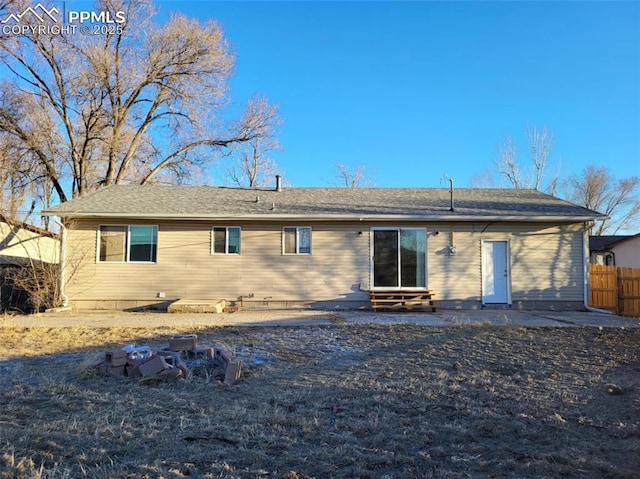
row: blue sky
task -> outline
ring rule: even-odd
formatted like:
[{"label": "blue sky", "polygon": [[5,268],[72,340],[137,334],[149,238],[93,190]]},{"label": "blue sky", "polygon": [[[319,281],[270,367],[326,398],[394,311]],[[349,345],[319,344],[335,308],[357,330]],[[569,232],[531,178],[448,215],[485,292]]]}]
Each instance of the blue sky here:
[{"label": "blue sky", "polygon": [[285,150],[274,155],[288,183],[297,186],[325,186],[334,182],[334,163],[362,164],[375,173],[375,186],[448,186],[442,175],[453,177],[457,186],[468,186],[471,178],[492,166],[498,145],[508,135],[513,137],[523,155],[526,149],[525,127],[546,126],[554,133],[554,147],[549,161],[559,163],[564,177],[581,170],[588,164],[610,167],[617,177],[640,175],[640,2],[242,2],[163,2],[158,2],[161,17],[175,10],[201,19],[214,18],[220,22],[237,57],[234,76],[230,80],[232,101],[242,103],[255,92],[278,104],[284,121],[279,138]]}]

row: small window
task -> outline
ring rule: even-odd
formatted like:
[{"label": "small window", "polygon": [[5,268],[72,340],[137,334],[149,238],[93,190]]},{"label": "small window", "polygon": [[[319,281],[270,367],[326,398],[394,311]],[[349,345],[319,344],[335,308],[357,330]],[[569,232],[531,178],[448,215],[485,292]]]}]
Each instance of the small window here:
[{"label": "small window", "polygon": [[104,262],[156,262],[157,256],[157,226],[100,226],[99,254],[99,261]]},{"label": "small window", "polygon": [[311,227],[285,227],[283,231],[283,244],[284,254],[311,254]]},{"label": "small window", "polygon": [[240,227],[213,227],[212,248],[212,253],[217,254],[240,254]]}]

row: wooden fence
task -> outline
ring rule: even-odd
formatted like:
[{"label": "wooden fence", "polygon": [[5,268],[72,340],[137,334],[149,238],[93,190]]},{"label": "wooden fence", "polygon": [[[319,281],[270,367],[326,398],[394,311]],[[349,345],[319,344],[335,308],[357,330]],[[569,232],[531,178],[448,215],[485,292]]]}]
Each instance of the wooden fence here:
[{"label": "wooden fence", "polygon": [[640,318],[640,268],[632,268],[611,266],[595,265],[590,265],[590,290],[589,305],[601,309],[609,310],[618,315]]}]

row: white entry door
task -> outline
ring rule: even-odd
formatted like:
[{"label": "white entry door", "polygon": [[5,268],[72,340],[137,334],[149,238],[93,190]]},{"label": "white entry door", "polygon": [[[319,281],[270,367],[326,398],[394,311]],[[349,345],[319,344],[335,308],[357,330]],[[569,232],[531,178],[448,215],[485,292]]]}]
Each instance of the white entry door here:
[{"label": "white entry door", "polygon": [[482,241],[482,294],[483,304],[510,304],[510,288],[508,248],[508,241]]}]

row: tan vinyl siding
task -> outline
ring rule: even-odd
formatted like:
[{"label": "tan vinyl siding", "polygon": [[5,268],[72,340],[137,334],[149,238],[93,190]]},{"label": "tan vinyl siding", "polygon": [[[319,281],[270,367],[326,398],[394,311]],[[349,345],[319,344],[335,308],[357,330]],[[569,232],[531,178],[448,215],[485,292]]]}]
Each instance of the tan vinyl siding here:
[{"label": "tan vinyl siding", "polygon": [[[425,227],[427,231],[427,287],[435,292],[437,300],[481,302],[481,240],[507,240],[510,245],[512,301],[583,301],[582,224],[558,226],[548,224],[490,223],[431,223],[313,222],[287,223],[286,226],[312,227],[311,255],[283,255],[283,224],[260,224],[239,222],[149,221],[127,222],[86,220],[69,229],[67,269],[70,277],[67,293],[73,301],[155,301],[159,292],[164,292],[167,299],[238,299],[243,296],[259,302],[296,301],[311,303],[329,301],[366,301],[370,278],[370,231],[372,227]],[[100,224],[146,224],[158,226],[158,244],[157,263],[105,263],[96,261],[98,232]],[[239,226],[241,230],[241,255],[211,254],[211,239],[213,226]],[[452,240],[456,248],[456,255],[448,254]]]},{"label": "tan vinyl siding", "polygon": [[[435,292],[437,300],[453,300],[480,301],[480,239],[477,234],[471,233],[469,225],[439,225],[435,224],[429,227],[427,260],[428,276],[428,288]],[[456,255],[450,255],[449,246],[453,244],[456,249]],[[435,236],[434,232],[439,230],[439,234]]]},{"label": "tan vinyl siding", "polygon": [[514,301],[524,300],[529,301],[582,301],[584,293],[582,231],[568,226],[562,227],[555,226],[543,229],[524,231],[518,236],[514,236],[511,242],[511,258],[512,296]]},{"label": "tan vinyl siding", "polygon": [[[235,300],[242,296],[253,295],[254,300],[287,301],[367,300],[367,294],[360,290],[360,283],[367,283],[369,271],[368,234],[359,235],[355,226],[298,224],[294,226],[312,226],[312,255],[282,255],[282,226],[276,225],[261,226],[223,223],[139,222],[134,224],[159,224],[157,264],[97,262],[97,231],[103,222],[83,222],[80,228],[69,232],[69,249],[74,243],[85,250],[85,260],[69,287],[69,296],[85,300],[153,300],[161,290],[168,299],[182,298],[201,299],[223,298]],[[214,226],[241,226],[241,255],[211,254],[211,233]]]},{"label": "tan vinyl siding", "polygon": [[439,300],[464,300],[481,301],[481,240],[502,240],[509,241],[512,296],[512,301],[582,301],[583,293],[582,225],[557,226],[540,224],[486,224],[457,224],[453,227],[456,255],[448,255],[447,247],[451,240],[451,225],[431,225],[431,231],[440,230],[439,236],[429,235],[428,252],[428,286],[435,291]]}]

